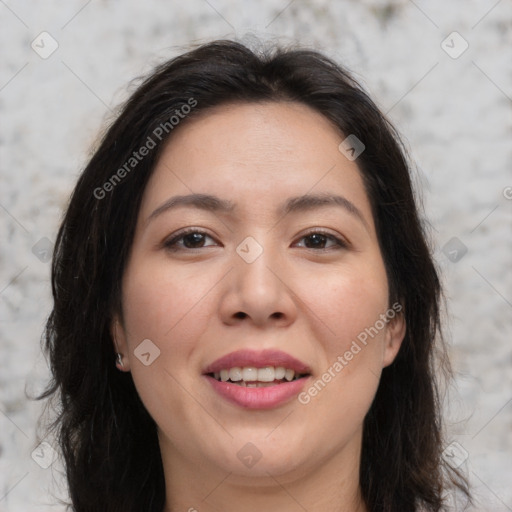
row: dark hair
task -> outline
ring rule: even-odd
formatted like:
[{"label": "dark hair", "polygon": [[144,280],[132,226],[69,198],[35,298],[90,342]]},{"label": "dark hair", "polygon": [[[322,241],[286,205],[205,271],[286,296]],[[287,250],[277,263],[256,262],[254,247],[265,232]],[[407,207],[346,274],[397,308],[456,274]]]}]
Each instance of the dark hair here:
[{"label": "dark hair", "polygon": [[[121,314],[121,281],[130,249],[143,192],[163,147],[173,131],[213,107],[234,102],[301,102],[327,117],[344,137],[353,134],[366,145],[357,161],[370,202],[389,283],[389,301],[403,304],[407,330],[396,360],[383,370],[377,393],[364,422],[360,475],[362,494],[370,512],[441,510],[445,491],[452,486],[470,496],[465,476],[443,463],[441,417],[437,375],[449,370],[440,329],[441,287],[414,198],[405,150],[394,128],[348,72],[328,58],[312,50],[273,48],[255,52],[234,41],[213,41],[161,64],[133,93],[103,137],[76,185],[56,240],[52,266],[52,287],[54,306],[46,326],[44,342],[51,361],[52,380],[38,399],[52,397],[59,407],[48,431],[54,433],[63,455],[72,506],[76,512],[162,511],[165,500],[164,478],[156,426],[139,398],[130,373],[117,371],[110,326],[114,313]],[[144,158],[132,160],[135,152],[151,141],[154,146]]]}]

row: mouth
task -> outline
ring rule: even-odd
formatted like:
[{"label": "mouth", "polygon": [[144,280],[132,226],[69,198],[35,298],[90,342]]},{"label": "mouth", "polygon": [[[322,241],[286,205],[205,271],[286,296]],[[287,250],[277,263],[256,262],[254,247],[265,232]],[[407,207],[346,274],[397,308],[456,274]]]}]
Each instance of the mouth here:
[{"label": "mouth", "polygon": [[218,395],[231,403],[246,409],[268,409],[276,407],[288,401],[300,392],[311,375],[311,371],[309,367],[297,359],[283,352],[274,350],[256,351],[243,350],[231,353],[218,359],[206,368],[203,373],[213,389]]},{"label": "mouth", "polygon": [[233,367],[220,370],[220,372],[211,372],[206,375],[213,378],[219,382],[226,382],[243,387],[255,388],[268,387],[298,380],[309,376],[309,373],[299,373],[292,369],[281,366],[276,367],[272,366],[266,366],[261,368],[248,366],[244,367]]}]

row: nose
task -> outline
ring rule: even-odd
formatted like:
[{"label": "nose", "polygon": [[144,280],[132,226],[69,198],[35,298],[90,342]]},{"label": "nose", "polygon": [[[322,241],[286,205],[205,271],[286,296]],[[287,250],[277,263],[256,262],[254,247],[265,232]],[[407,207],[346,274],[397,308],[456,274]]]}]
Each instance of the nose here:
[{"label": "nose", "polygon": [[233,268],[226,277],[225,290],[220,301],[220,314],[224,324],[233,325],[246,322],[261,328],[272,325],[284,327],[294,322],[297,315],[296,301],[292,289],[292,284],[286,274],[283,264],[279,264],[278,258],[269,250],[264,249],[260,256],[254,261],[248,262],[235,251],[233,258]]}]

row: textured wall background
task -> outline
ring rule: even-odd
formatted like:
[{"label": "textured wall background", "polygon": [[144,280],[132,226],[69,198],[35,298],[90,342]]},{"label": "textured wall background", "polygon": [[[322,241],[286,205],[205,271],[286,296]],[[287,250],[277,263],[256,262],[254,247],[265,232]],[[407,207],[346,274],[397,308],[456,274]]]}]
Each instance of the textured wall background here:
[{"label": "textured wall background", "polygon": [[512,176],[511,172],[512,36],[512,5],[509,1],[483,0],[462,1],[294,0],[236,1],[232,0],[144,1],[85,0],[33,2],[18,0],[0,0],[0,164],[1,179],[0,216],[1,244],[0,256],[0,512],[63,510],[49,494],[67,495],[59,480],[59,462],[44,470],[50,450],[36,451],[35,424],[42,407],[25,396],[38,391],[48,376],[38,340],[51,306],[48,262],[63,208],[91,145],[111,109],[127,96],[127,82],[151,69],[153,65],[180,52],[189,43],[223,37],[244,39],[253,34],[266,40],[295,41],[320,49],[349,67],[403,133],[417,167],[416,177],[436,244],[436,257],[443,271],[450,311],[449,334],[458,382],[448,407],[451,425],[448,452],[471,478],[479,502],[474,510],[499,512],[512,511],[512,264]]}]

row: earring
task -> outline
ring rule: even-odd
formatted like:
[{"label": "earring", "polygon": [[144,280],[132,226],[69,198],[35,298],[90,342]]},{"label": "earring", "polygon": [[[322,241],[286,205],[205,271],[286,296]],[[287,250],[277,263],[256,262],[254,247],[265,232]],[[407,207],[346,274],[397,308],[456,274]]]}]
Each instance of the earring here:
[{"label": "earring", "polygon": [[124,366],[122,361],[122,357],[121,353],[117,353],[116,363],[122,367]]}]

